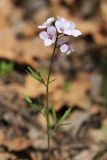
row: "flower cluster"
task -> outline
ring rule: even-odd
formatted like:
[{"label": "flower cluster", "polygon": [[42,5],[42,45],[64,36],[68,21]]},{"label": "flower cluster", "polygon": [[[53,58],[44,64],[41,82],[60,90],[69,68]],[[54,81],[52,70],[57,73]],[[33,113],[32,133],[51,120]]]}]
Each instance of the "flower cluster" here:
[{"label": "flower cluster", "polygon": [[44,41],[44,43],[45,46],[49,46],[54,43],[55,43],[56,39],[57,38],[59,41],[59,47],[61,52],[63,53],[70,54],[73,50],[69,43],[70,42],[67,42],[63,40],[59,40],[61,37],[68,36],[72,36],[77,37],[82,34],[81,33],[78,29],[75,29],[75,23],[71,21],[67,21],[67,20],[63,18],[57,17],[57,19],[55,19],[54,17],[48,18],[46,22],[45,22],[40,26],[37,27],[41,29],[46,29],[46,31],[39,32],[41,33],[39,34],[40,38]]}]

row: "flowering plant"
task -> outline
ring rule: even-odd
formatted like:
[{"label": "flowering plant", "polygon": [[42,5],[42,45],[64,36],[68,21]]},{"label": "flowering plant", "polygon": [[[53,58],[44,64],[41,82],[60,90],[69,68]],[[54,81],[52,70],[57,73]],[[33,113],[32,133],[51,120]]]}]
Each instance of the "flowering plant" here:
[{"label": "flowering plant", "polygon": [[67,21],[66,19],[59,17],[55,18],[51,17],[52,18],[48,18],[46,22],[45,22],[40,26],[37,27],[44,30],[39,33],[40,38],[44,41],[44,45],[47,46],[54,44],[54,48],[53,51],[49,68],[49,70],[46,82],[44,80],[42,77],[40,72],[32,70],[29,66],[27,72],[34,78],[44,85],[46,89],[46,102],[44,112],[40,104],[33,104],[33,103],[29,97],[25,96],[24,97],[27,102],[33,107],[35,107],[42,113],[46,120],[47,124],[47,133],[48,151],[48,160],[52,159],[51,158],[51,146],[50,142],[52,134],[52,132],[53,130],[54,131],[60,126],[70,113],[71,112],[71,108],[70,107],[58,121],[57,115],[53,107],[52,109],[52,113],[54,121],[54,129],[52,130],[52,129],[50,125],[50,121],[49,116],[50,112],[49,101],[49,85],[55,80],[50,80],[51,73],[54,57],[56,50],[58,47],[61,53],[70,54],[73,50],[73,49],[70,44],[69,41],[65,41],[64,37],[67,36],[72,36],[77,37],[81,35],[81,32],[77,29],[75,29],[75,23],[70,21]]},{"label": "flowering plant", "polygon": [[[72,36],[77,37],[82,34],[81,33],[78,29],[75,29],[75,23],[74,23],[70,21],[68,21],[63,18],[58,17],[56,20],[52,17],[53,18],[48,18],[46,22],[44,22],[41,26],[37,27],[43,29],[48,29],[45,31],[41,31],[39,35],[42,40],[44,40],[44,45],[46,46],[50,46],[50,45],[55,43],[56,39],[58,40],[60,37],[67,36]],[[67,42],[63,40],[62,42],[62,40],[60,41],[59,42],[60,51],[63,53],[70,54],[73,50],[69,43],[70,42]]]}]

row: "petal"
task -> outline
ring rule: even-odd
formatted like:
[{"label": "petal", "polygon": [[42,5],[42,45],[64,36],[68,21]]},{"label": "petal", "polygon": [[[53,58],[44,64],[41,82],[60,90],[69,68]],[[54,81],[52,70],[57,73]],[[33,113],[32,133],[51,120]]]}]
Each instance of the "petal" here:
[{"label": "petal", "polygon": [[69,48],[67,44],[64,44],[60,46],[60,49],[62,53],[63,53],[67,52],[68,48]]},{"label": "petal", "polygon": [[55,19],[52,17],[50,18],[48,18],[46,22],[45,22],[40,26],[38,26],[38,28],[43,29],[48,27]]},{"label": "petal", "polygon": [[63,24],[64,30],[68,30],[71,26],[71,23],[68,21],[64,21]]},{"label": "petal", "polygon": [[61,29],[64,28],[63,22],[58,19],[57,21],[56,19],[55,25],[57,29],[58,32],[61,33],[62,33]]},{"label": "petal", "polygon": [[48,39],[45,39],[44,41],[44,45],[47,46],[51,45],[53,43],[52,40]]},{"label": "petal", "polygon": [[67,21],[62,17],[57,16],[58,19],[62,21]]},{"label": "petal", "polygon": [[68,29],[69,30],[65,30],[64,33],[64,34],[68,35],[72,35],[72,30]]},{"label": "petal", "polygon": [[54,17],[51,17],[47,19],[47,23],[49,23],[49,24],[53,22],[55,19]]},{"label": "petal", "polygon": [[62,21],[66,21],[63,17],[59,19]]},{"label": "petal", "polygon": [[52,39],[53,44],[54,43],[56,39],[56,36],[53,36]]},{"label": "petal", "polygon": [[61,19],[63,20],[60,19],[56,21],[55,25],[59,33],[63,33],[64,31],[69,29],[70,27],[71,29],[71,22],[67,21],[64,19],[65,20]]},{"label": "petal", "polygon": [[47,32],[43,31],[39,33],[40,38],[44,40],[48,38],[48,36]]},{"label": "petal", "polygon": [[70,29],[74,29],[75,27],[75,23],[70,21],[69,20],[70,25]]},{"label": "petal", "polygon": [[47,28],[47,22],[45,22],[40,26],[37,27],[41,29]]},{"label": "petal", "polygon": [[56,34],[56,28],[53,26],[49,26],[47,29],[47,33],[50,35],[55,36]]},{"label": "petal", "polygon": [[72,31],[71,35],[75,37],[77,37],[82,34],[79,30],[75,29],[73,30]]},{"label": "petal", "polygon": [[48,27],[46,26],[44,24],[40,26],[38,26],[38,28],[43,29]]}]

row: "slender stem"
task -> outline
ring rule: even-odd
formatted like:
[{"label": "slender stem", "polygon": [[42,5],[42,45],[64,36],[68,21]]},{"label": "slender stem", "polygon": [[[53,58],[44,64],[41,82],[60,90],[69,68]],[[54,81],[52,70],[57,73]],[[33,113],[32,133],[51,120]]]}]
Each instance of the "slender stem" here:
[{"label": "slender stem", "polygon": [[54,57],[57,44],[58,36],[59,35],[57,35],[54,47],[51,59],[51,63],[50,64],[48,76],[46,86],[46,113],[47,127],[47,133],[48,147],[48,160],[50,160],[51,156],[51,147],[50,142],[51,138],[50,131],[51,128],[50,127],[49,112],[49,86],[50,78],[52,67]]},{"label": "slender stem", "polygon": [[57,47],[58,35],[57,36],[54,47],[51,59],[51,63],[50,64],[48,76],[47,81],[47,85],[49,82],[50,76],[52,68],[53,61],[55,53],[56,47]]},{"label": "slender stem", "polygon": [[51,151],[50,140],[50,126],[49,113],[49,89],[47,84],[46,89],[46,113],[47,127],[47,133],[48,147],[48,160],[50,160],[51,155]]}]

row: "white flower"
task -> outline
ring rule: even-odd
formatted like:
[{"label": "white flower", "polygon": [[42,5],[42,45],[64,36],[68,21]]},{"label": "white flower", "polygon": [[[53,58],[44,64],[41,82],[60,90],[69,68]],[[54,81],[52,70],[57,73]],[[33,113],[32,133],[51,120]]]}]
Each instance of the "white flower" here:
[{"label": "white flower", "polygon": [[46,22],[45,22],[40,26],[38,26],[38,28],[43,29],[49,27],[55,19],[53,18],[55,17],[50,17],[52,18],[48,18]]},{"label": "white flower", "polygon": [[65,34],[66,35],[73,35],[71,36],[77,37],[82,34],[81,33],[79,30],[75,29],[75,23],[74,23],[70,21],[68,21],[63,18],[58,17],[58,18],[55,23],[55,25],[57,29],[58,32],[61,33]]},{"label": "white flower", "polygon": [[60,50],[62,53],[66,53],[68,56],[73,50],[73,49],[69,43],[67,42],[62,42],[64,41],[60,42]]},{"label": "white flower", "polygon": [[40,32],[40,34],[39,35],[42,40],[44,40],[44,45],[47,46],[48,46],[54,43],[56,39],[56,28],[54,26],[50,26],[47,28],[47,32],[45,31]]},{"label": "white flower", "polygon": [[67,20],[62,17],[57,16],[58,19],[62,21],[66,21]]}]

